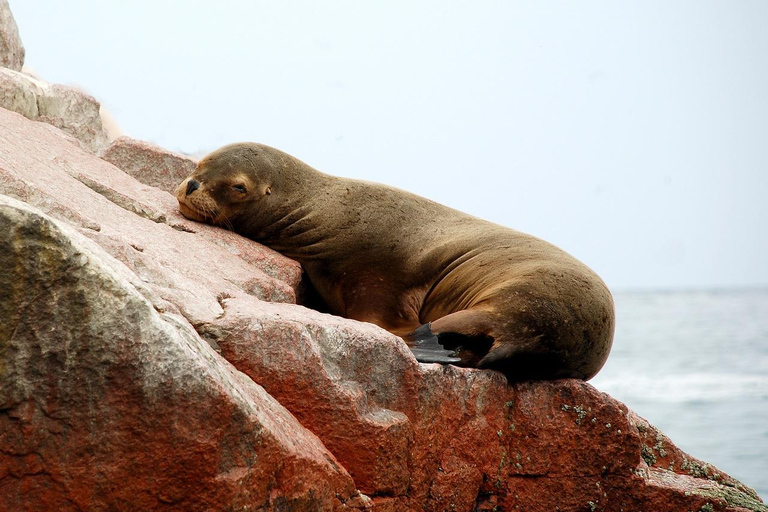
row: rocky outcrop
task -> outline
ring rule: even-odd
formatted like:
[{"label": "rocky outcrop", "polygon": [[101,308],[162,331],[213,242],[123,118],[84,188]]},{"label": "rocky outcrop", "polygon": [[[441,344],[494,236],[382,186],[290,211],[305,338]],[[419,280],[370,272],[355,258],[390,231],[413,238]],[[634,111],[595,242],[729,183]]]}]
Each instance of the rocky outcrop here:
[{"label": "rocky outcrop", "polygon": [[18,28],[12,14],[7,0],[0,0],[0,67],[8,68],[19,72],[24,64],[25,50],[19,35]]},{"label": "rocky outcrop", "polygon": [[109,146],[101,157],[106,160],[144,184],[154,187],[172,194],[181,181],[191,174],[195,168],[197,161],[190,157],[174,153],[149,143],[123,136],[117,139]]},{"label": "rocky outcrop", "polygon": [[75,88],[57,84],[50,84],[23,72],[25,51],[19,36],[18,28],[12,15],[7,0],[0,0],[0,107],[20,114],[29,119],[48,123],[77,139],[87,150],[95,154],[101,153],[109,145],[109,138],[102,125],[99,103],[94,98]]},{"label": "rocky outcrop", "polygon": [[97,107],[80,96],[55,108],[41,98],[67,96],[60,88],[0,68],[0,101],[25,116],[0,108],[0,497],[0,511],[179,510],[553,511],[768,511],[751,489],[678,449],[666,436],[617,401],[579,380],[509,384],[498,372],[416,363],[402,340],[370,324],[329,316],[295,304],[303,291],[299,264],[239,235],[182,218],[171,192],[195,161],[139,141],[122,138],[109,147],[86,134],[99,129]]},{"label": "rocky outcrop", "polygon": [[0,339],[0,490],[17,501],[0,502],[0,510],[94,510],[115,508],[189,510],[273,509],[278,510],[610,510],[766,510],[754,492],[708,465],[681,452],[668,439],[615,400],[578,380],[509,385],[497,372],[416,363],[401,340],[372,325],[329,316],[295,305],[301,274],[299,265],[260,245],[223,230],[183,219],[171,194],[141,182],[85,150],[55,128],[0,109],[0,190],[1,256],[0,310],[3,318]]},{"label": "rocky outcrop", "polygon": [[92,97],[75,88],[41,81],[23,73],[0,67],[0,107],[16,112],[32,120],[48,123],[77,139],[89,151],[95,154],[101,153],[109,144],[107,134],[102,126],[100,114],[100,104]]},{"label": "rocky outcrop", "polygon": [[0,266],[0,300],[2,357],[0,364],[0,485],[3,510],[202,510],[247,509],[261,507],[318,510],[346,509],[344,502],[358,497],[352,480],[318,439],[260,387],[218,356],[183,317],[156,309],[157,298],[129,270],[72,228],[19,201],[0,197]]}]

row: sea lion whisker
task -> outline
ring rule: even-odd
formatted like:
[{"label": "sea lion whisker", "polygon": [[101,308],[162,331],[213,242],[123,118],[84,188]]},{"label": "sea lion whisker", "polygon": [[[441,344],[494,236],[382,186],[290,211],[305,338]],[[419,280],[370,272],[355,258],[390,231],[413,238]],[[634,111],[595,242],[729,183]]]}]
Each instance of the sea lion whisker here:
[{"label": "sea lion whisker", "polygon": [[234,227],[229,217],[225,216],[222,220],[223,220],[224,227],[228,230],[235,232]]},{"label": "sea lion whisker", "polygon": [[203,216],[212,220],[216,219],[217,214],[217,210],[215,208],[205,205],[201,208]]}]

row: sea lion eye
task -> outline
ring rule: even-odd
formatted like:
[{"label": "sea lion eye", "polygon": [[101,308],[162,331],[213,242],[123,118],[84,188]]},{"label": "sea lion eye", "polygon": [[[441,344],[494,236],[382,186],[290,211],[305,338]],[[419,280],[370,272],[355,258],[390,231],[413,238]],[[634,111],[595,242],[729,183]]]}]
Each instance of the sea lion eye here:
[{"label": "sea lion eye", "polygon": [[241,184],[237,184],[232,186],[233,189],[241,193],[245,193],[246,192],[246,188],[245,185]]}]

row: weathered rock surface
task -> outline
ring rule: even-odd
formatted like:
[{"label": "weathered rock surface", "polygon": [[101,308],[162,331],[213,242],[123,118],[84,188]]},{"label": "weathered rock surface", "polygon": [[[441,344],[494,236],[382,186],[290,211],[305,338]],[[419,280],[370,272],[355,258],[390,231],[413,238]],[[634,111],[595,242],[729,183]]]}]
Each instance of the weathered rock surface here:
[{"label": "weathered rock surface", "polygon": [[123,136],[117,139],[109,146],[102,156],[103,159],[109,162],[146,185],[158,188],[173,195],[176,188],[183,179],[190,175],[195,168],[197,161],[190,157],[171,152],[149,143]]},{"label": "weathered rock surface", "polygon": [[102,125],[100,114],[100,104],[92,97],[75,88],[57,84],[50,84],[20,72],[5,68],[0,68],[0,107],[16,112],[32,120],[44,122],[53,125],[81,142],[86,149],[95,154],[101,153],[109,144],[107,135]]},{"label": "weathered rock surface", "polygon": [[16,71],[20,71],[24,63],[25,54],[25,50],[19,35],[18,27],[12,14],[7,0],[0,0],[0,67],[9,68]]},{"label": "weathered rock surface", "polygon": [[[0,263],[11,270],[0,275],[0,380],[0,493],[17,499],[0,505],[0,510],[88,510],[111,509],[226,510],[238,509],[315,510],[370,508],[377,510],[673,511],[684,510],[767,510],[751,489],[677,449],[666,437],[618,402],[579,380],[509,385],[497,372],[416,363],[401,340],[374,326],[326,315],[294,305],[301,267],[277,253],[231,233],[182,219],[169,192],[141,183],[109,163],[88,153],[55,128],[0,109],[0,192],[32,207],[5,198],[0,209]],[[132,142],[145,162],[164,162],[166,152]],[[157,183],[167,189],[174,168]],[[154,179],[145,169],[136,175],[147,183]]]},{"label": "weathered rock surface", "polygon": [[28,118],[53,125],[77,139],[91,152],[100,153],[108,144],[108,137],[102,126],[100,114],[100,104],[92,97],[74,88],[56,84],[50,84],[21,72],[24,65],[25,51],[19,35],[18,28],[12,14],[7,0],[0,0],[0,107],[16,112]]},{"label": "weathered rock surface", "polygon": [[[28,122],[19,115],[0,109],[0,191],[41,208],[45,212],[71,223],[129,267],[155,291],[160,302],[157,308],[178,311],[201,322],[210,320],[223,313],[217,297],[250,293],[263,300],[293,302],[301,271],[299,265],[266,248],[251,243],[232,233],[188,221],[176,211],[176,202],[168,193],[144,185],[112,165],[85,152],[59,131],[45,124]],[[35,150],[18,153],[18,148],[29,145],[30,139],[35,141]],[[212,271],[218,268],[227,270],[220,272]]]},{"label": "weathered rock surface", "polygon": [[71,227],[13,199],[0,197],[0,307],[0,354],[0,509],[9,511],[72,510],[248,510],[260,508],[318,510],[347,509],[343,502],[358,498],[352,480],[320,442],[262,388],[234,368],[211,349],[182,317],[158,312],[137,276]]}]

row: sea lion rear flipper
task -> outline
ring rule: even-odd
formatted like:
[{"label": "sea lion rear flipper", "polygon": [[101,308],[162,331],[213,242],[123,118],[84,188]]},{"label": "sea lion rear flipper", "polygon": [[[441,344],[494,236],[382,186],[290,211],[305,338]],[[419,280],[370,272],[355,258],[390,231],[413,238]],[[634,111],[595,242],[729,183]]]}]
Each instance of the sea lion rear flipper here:
[{"label": "sea lion rear flipper", "polygon": [[437,335],[433,333],[429,323],[421,326],[403,338],[418,361],[424,363],[438,363],[445,364],[461,362],[461,358],[457,357],[454,350],[448,350],[440,343]]}]

